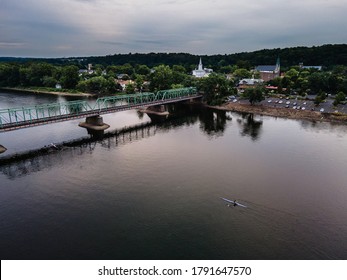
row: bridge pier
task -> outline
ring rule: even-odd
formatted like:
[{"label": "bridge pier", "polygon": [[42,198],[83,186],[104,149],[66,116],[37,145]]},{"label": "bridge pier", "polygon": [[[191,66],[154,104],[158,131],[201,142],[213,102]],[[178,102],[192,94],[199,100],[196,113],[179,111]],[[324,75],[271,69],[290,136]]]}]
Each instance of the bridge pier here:
[{"label": "bridge pier", "polygon": [[169,113],[166,109],[165,105],[153,105],[155,106],[150,106],[143,110],[140,111],[149,115],[151,114],[152,115],[165,116],[169,115]]},{"label": "bridge pier", "polygon": [[0,145],[0,154],[3,153],[7,150],[4,146]]},{"label": "bridge pier", "polygon": [[148,115],[152,122],[161,122],[167,119],[169,115],[169,112],[166,110],[166,106],[164,105],[153,105],[155,106],[150,106],[145,109],[139,111],[142,113],[146,113]]},{"label": "bridge pier", "polygon": [[82,127],[87,128],[88,132],[91,131],[103,131],[109,128],[111,126],[103,122],[103,118],[101,116],[97,115],[98,116],[93,116],[87,117],[85,122],[83,122],[79,123],[79,126]]}]

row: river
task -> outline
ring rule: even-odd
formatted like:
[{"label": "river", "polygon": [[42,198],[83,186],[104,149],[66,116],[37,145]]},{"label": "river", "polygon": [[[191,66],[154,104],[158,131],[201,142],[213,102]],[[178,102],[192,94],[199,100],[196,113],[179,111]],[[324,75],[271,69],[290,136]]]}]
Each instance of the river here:
[{"label": "river", "polygon": [[[0,144],[8,149],[0,157],[0,259],[282,259],[347,259],[347,126],[218,111],[190,104],[169,106],[171,114],[166,120],[159,121],[133,110],[104,115],[104,122],[112,125],[104,137],[90,136],[84,128],[77,127],[81,119],[14,131],[0,134]],[[0,94],[0,108],[19,107],[24,105],[65,101],[65,97],[6,93]],[[229,206],[220,198],[236,199],[248,208]],[[3,161],[18,153],[22,158]],[[59,149],[43,148],[55,143]]]}]

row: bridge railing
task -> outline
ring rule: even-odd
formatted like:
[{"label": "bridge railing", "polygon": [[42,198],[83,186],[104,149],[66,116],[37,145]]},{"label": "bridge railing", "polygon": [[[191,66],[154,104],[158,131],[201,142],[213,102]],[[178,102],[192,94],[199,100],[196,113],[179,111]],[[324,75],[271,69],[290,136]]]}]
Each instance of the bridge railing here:
[{"label": "bridge railing", "polygon": [[163,100],[176,98],[189,96],[197,93],[197,89],[194,87],[190,87],[186,88],[182,88],[165,90],[158,91],[156,95],[156,100]]},{"label": "bridge railing", "polygon": [[137,104],[146,103],[152,102],[156,100],[155,97],[157,96],[153,93],[147,92],[143,93],[140,93],[136,94],[126,95],[110,96],[99,98],[96,101],[95,109],[101,110],[103,109],[112,108],[118,106],[125,106],[133,104]]},{"label": "bridge railing", "polygon": [[26,122],[27,123],[32,123],[38,120],[42,120],[56,117],[60,117],[70,115],[78,115],[82,112],[92,110],[92,108],[88,102],[83,100],[73,101],[60,103],[56,103],[37,105],[33,106],[16,108],[6,109],[0,109],[0,128],[5,124],[13,123],[17,124]]}]

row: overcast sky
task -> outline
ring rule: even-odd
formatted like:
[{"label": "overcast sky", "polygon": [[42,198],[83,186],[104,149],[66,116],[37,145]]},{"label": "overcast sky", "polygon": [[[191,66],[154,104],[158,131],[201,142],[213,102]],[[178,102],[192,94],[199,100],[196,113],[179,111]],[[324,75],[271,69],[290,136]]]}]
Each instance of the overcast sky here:
[{"label": "overcast sky", "polygon": [[119,53],[178,52],[186,52],[194,54],[228,54],[247,51],[298,46],[317,46],[325,44],[347,43],[347,0],[181,0],[0,0],[0,56],[49,57],[58,57],[104,55]]}]

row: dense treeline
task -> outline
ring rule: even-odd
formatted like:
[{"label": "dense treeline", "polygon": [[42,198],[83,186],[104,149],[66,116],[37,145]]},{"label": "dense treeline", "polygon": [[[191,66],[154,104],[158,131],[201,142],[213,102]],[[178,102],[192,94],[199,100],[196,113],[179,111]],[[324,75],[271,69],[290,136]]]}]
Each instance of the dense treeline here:
[{"label": "dense treeline", "polygon": [[96,64],[100,64],[105,67],[109,65],[122,65],[128,63],[133,66],[138,65],[146,65],[151,68],[162,64],[171,66],[176,65],[181,65],[185,67],[187,71],[192,71],[196,66],[201,56],[205,67],[213,68],[216,71],[223,71],[223,67],[227,67],[231,65],[236,65],[241,68],[250,68],[257,65],[270,64],[274,64],[279,56],[281,63],[281,67],[285,70],[289,67],[302,63],[305,65],[321,65],[327,69],[331,69],[336,65],[347,65],[347,44],[331,44],[314,47],[301,47],[269,49],[260,50],[252,52],[245,52],[233,54],[217,55],[194,55],[186,53],[156,53],[140,54],[142,53],[117,54],[105,56],[69,58],[43,59],[9,58],[0,58],[0,61],[4,61],[9,62],[14,61],[22,63],[32,60],[38,60],[52,64],[61,65],[74,64],[80,67],[89,63]]},{"label": "dense treeline", "polygon": [[0,86],[3,87],[48,87],[52,88],[55,87],[57,83],[61,83],[65,89],[74,89],[78,83],[80,79],[78,72],[79,68],[73,65],[68,65],[63,67],[59,66],[55,66],[51,64],[42,62],[21,64],[13,62],[11,63],[0,63]]},{"label": "dense treeline", "polygon": [[231,65],[236,65],[241,68],[250,68],[259,65],[274,65],[278,57],[280,57],[281,65],[284,69],[294,65],[299,65],[299,63],[304,63],[304,65],[321,65],[329,69],[338,64],[343,65],[347,65],[347,44],[341,44],[339,45],[326,45],[318,47],[301,47],[265,50],[232,54],[204,56],[193,55],[185,53],[169,53],[129,54],[117,54],[104,57],[90,57],[85,59],[90,63],[97,63],[105,65],[114,64],[120,64],[129,63],[133,65],[138,64],[144,64],[150,67],[156,66],[160,64],[170,65],[171,66],[175,64],[183,65],[188,70],[192,70],[196,65],[201,57],[205,66],[219,71],[223,67]]},{"label": "dense treeline", "polygon": [[[39,60],[30,61],[23,59],[15,61],[8,59],[0,63],[0,87],[22,87],[26,88],[35,87],[57,90],[87,92],[99,94],[114,94],[124,91],[129,94],[140,91],[155,91],[165,89],[194,86],[205,93],[205,100],[210,104],[221,104],[227,96],[236,94],[236,87],[241,79],[245,78],[258,77],[259,73],[253,71],[254,66],[261,64],[274,64],[280,55],[282,76],[265,84],[277,87],[277,93],[308,95],[317,95],[317,103],[324,99],[327,94],[337,95],[337,103],[344,102],[347,91],[347,45],[327,45],[325,46],[308,48],[304,47],[270,50],[265,50],[249,53],[244,53],[232,55],[202,56],[203,61],[205,66],[213,68],[214,72],[209,77],[200,79],[194,78],[191,74],[191,70],[195,68],[200,57],[188,54],[133,54],[83,58]],[[262,98],[259,94],[259,90],[264,94],[266,90],[263,84],[262,89],[257,89],[247,95],[257,97],[253,100],[258,102]],[[302,62],[306,65],[323,65],[322,70],[301,68],[298,64]],[[92,64],[92,69],[87,70],[88,64]]]},{"label": "dense treeline", "polygon": [[[0,87],[41,88],[52,91],[71,91],[86,92],[98,94],[112,94],[124,91],[127,93],[133,93],[137,91],[155,91],[165,89],[185,87],[195,85],[194,79],[186,70],[183,66],[175,65],[171,67],[166,65],[160,65],[151,69],[145,65],[137,65],[133,68],[130,64],[106,66],[106,68],[99,64],[88,70],[84,67],[81,69],[75,65],[55,65],[44,62],[30,62],[24,63],[10,62],[0,62]],[[121,84],[126,84],[126,89],[122,88]]]}]

